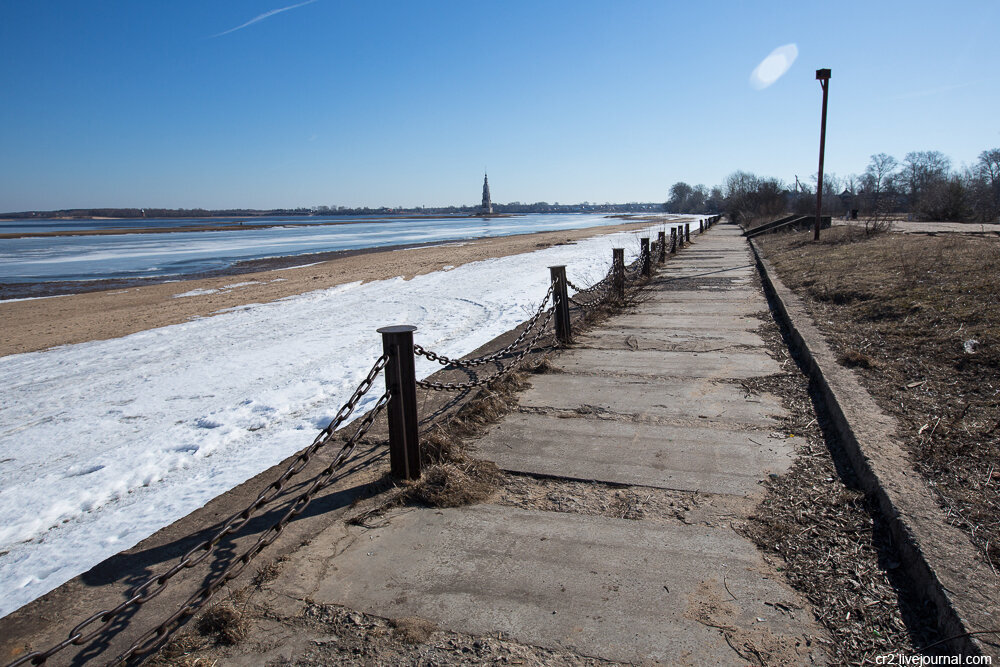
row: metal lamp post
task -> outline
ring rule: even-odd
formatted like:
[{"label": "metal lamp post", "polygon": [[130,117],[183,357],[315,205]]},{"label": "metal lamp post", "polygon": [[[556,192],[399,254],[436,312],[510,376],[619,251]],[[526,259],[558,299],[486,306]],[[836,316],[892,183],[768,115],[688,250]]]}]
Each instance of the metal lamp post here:
[{"label": "metal lamp post", "polygon": [[818,241],[820,237],[822,202],[824,157],[828,91],[829,81],[831,77],[831,69],[820,69],[816,71],[816,79],[820,81],[823,93],[819,158],[816,217],[814,224],[814,235],[813,240]]}]

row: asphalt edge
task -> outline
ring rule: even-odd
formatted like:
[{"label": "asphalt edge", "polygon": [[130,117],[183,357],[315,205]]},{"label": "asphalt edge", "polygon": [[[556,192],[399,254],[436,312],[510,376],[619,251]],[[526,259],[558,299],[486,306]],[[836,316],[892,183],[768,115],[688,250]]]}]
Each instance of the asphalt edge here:
[{"label": "asphalt edge", "polygon": [[[972,545],[960,530],[949,525],[919,474],[911,468],[894,466],[878,459],[887,447],[903,452],[893,440],[895,421],[881,412],[874,400],[846,369],[841,368],[825,339],[813,323],[800,298],[784,286],[754,240],[747,239],[766,293],[776,316],[789,333],[791,346],[816,388],[838,437],[865,493],[876,501],[900,554],[903,570],[918,591],[935,604],[938,629],[950,649],[963,655],[994,655],[971,633],[996,627],[997,585],[987,586],[976,595],[968,595],[974,574],[968,568],[979,563]],[[991,590],[994,609],[991,614],[989,606]],[[959,563],[946,561],[959,554]]]}]

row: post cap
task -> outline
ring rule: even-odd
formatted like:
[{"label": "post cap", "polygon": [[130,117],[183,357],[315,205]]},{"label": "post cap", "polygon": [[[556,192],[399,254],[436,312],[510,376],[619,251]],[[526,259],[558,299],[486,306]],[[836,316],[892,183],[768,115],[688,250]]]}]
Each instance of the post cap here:
[{"label": "post cap", "polygon": [[388,326],[377,329],[377,333],[384,334],[404,333],[415,332],[418,328],[413,325],[391,325],[393,326]]}]

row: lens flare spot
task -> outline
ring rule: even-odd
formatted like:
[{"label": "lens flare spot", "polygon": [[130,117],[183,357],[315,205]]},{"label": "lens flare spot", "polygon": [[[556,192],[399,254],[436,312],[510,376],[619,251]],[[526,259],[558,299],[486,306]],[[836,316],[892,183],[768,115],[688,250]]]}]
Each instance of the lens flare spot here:
[{"label": "lens flare spot", "polygon": [[761,90],[770,86],[786,73],[798,56],[798,50],[796,44],[792,43],[777,48],[768,55],[753,71],[750,76],[750,83],[756,90]]}]

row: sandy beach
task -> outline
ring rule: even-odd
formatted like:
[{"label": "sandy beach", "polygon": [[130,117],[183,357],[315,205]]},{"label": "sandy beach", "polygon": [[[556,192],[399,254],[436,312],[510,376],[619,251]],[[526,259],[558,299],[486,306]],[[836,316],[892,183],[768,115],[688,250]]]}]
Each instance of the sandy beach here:
[{"label": "sandy beach", "polygon": [[0,356],[42,350],[60,345],[115,338],[141,331],[210,316],[222,310],[252,303],[263,303],[314,290],[357,281],[365,282],[402,276],[408,278],[480,260],[524,253],[584,238],[648,227],[651,221],[645,220],[612,226],[487,238],[400,249],[345,254],[311,264],[309,257],[283,258],[283,263],[302,262],[308,265],[170,282],[39,299],[0,302],[0,314],[4,322],[4,336],[0,343]]}]

